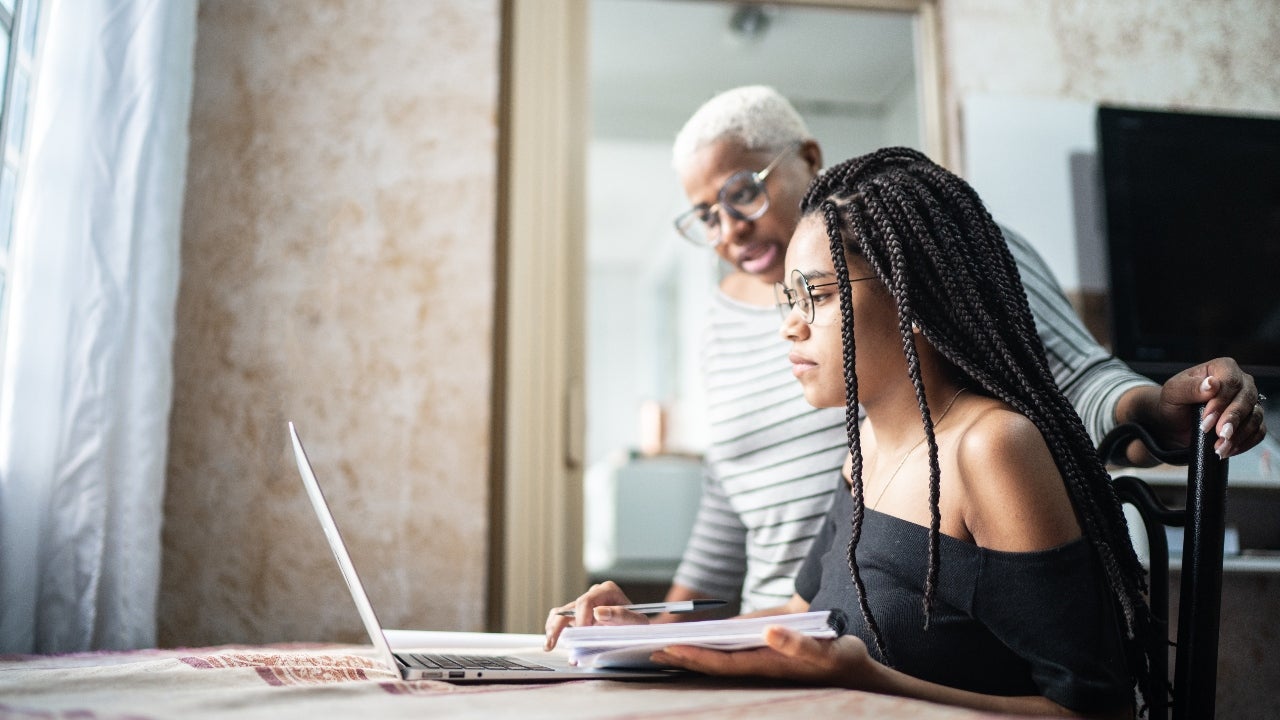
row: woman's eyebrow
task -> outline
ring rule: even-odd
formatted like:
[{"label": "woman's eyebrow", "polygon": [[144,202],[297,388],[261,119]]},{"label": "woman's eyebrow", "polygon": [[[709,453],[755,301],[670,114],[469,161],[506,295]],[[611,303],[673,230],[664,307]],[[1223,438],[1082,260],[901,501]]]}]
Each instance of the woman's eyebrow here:
[{"label": "woman's eyebrow", "polygon": [[804,276],[812,283],[816,280],[832,280],[836,278],[835,272],[830,270],[813,270],[811,271],[801,271]]}]

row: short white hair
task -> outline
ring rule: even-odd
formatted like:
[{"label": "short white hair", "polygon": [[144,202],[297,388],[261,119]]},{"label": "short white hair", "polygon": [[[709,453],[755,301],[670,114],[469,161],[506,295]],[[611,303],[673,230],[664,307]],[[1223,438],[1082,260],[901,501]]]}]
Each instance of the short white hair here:
[{"label": "short white hair", "polygon": [[721,92],[703,104],[690,118],[676,136],[673,146],[672,164],[678,173],[683,173],[694,155],[703,148],[721,141],[732,141],[745,151],[781,151],[788,145],[813,139],[807,125],[789,101],[770,86],[755,85],[739,87]]}]

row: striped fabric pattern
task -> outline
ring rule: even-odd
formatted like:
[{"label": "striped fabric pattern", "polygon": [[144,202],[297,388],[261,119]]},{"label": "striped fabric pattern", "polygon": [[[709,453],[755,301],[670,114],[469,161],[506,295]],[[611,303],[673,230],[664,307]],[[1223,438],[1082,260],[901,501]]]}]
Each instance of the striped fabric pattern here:
[{"label": "striped fabric pattern", "polygon": [[718,293],[711,306],[702,359],[705,376],[709,441],[704,458],[706,472],[702,502],[676,581],[705,593],[731,598],[741,591],[743,612],[780,605],[794,594],[794,578],[830,503],[831,484],[847,453],[843,408],[814,409],[805,400],[789,364],[790,345],[778,336],[779,318],[776,309],[744,305]]}]

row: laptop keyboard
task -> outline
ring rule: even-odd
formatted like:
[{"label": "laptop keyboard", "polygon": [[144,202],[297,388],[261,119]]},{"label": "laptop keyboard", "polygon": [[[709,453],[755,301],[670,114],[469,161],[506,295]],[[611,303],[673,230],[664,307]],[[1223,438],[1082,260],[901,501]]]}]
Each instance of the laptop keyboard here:
[{"label": "laptop keyboard", "polygon": [[515,670],[552,671],[552,668],[532,663],[524,662],[509,657],[406,653],[398,653],[397,657],[411,667],[437,670]]}]

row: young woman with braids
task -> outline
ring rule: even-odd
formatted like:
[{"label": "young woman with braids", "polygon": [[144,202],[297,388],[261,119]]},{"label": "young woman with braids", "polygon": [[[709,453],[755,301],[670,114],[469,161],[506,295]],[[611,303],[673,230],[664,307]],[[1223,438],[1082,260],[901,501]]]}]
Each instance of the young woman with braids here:
[{"label": "young woman with braids", "polygon": [[[768,648],[731,653],[676,646],[653,655],[656,661],[713,674],[764,676],[862,689],[981,709],[1025,714],[1132,717],[1136,684],[1146,665],[1141,641],[1150,630],[1141,569],[1108,478],[1079,417],[1053,380],[1009,246],[971,187],[914,150],[891,148],[840,164],[815,179],[801,205],[801,220],[787,251],[783,335],[791,344],[790,363],[811,405],[844,408],[849,452],[830,511],[796,580],[796,595],[780,610],[833,609],[845,615],[847,634],[835,640],[816,640],[776,627],[767,632]],[[577,601],[592,605],[597,622],[639,621],[615,606],[627,599],[608,582]]]}]

